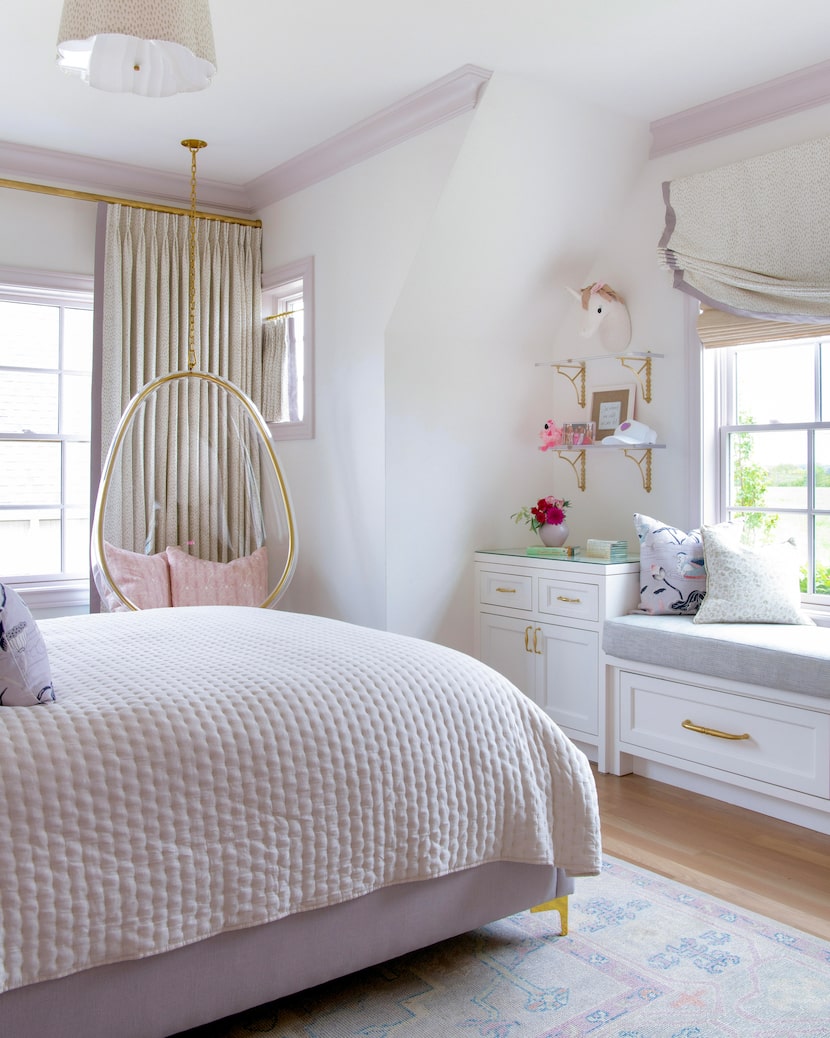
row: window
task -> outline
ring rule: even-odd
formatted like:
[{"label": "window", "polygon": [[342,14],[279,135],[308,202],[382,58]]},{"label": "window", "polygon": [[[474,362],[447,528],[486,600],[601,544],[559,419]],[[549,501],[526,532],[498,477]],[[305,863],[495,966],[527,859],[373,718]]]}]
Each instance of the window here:
[{"label": "window", "polygon": [[807,602],[830,607],[830,335],[723,347],[706,351],[707,384],[715,387],[713,474],[720,519],[742,521],[744,541],[757,544],[793,537],[801,555],[801,588]]},{"label": "window", "polygon": [[[21,588],[77,583],[86,595],[89,574],[90,420],[92,342],[92,291],[58,286],[62,277],[43,275],[51,285],[0,284],[0,576]],[[86,281],[66,278],[67,285]]]},{"label": "window", "polygon": [[[263,412],[275,439],[312,438],[314,433],[313,412],[313,361],[314,355],[313,332],[314,299],[313,286],[313,260],[308,258],[266,273],[263,277],[263,319],[265,323],[263,336],[265,353],[264,375],[266,384]],[[282,321],[279,355],[270,355],[268,349],[273,350],[270,321]]]}]

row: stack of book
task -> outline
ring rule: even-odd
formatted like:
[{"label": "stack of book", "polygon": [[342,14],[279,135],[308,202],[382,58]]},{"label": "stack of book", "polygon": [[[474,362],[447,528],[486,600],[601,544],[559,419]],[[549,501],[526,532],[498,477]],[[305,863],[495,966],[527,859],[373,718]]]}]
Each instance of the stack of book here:
[{"label": "stack of book", "polygon": [[589,557],[610,561],[626,561],[628,557],[628,542],[624,540],[611,540],[587,539],[585,555]]},{"label": "stack of book", "polygon": [[582,554],[582,548],[577,546],[565,545],[556,547],[539,545],[534,545],[526,548],[526,555],[554,558],[572,558],[579,554]]}]

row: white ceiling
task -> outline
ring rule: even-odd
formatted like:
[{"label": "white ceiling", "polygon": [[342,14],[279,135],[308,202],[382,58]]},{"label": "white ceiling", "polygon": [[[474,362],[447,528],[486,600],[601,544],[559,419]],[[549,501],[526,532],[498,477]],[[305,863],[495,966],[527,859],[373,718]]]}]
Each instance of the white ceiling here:
[{"label": "white ceiling", "polygon": [[623,114],[648,122],[827,60],[830,40],[829,0],[513,0],[236,0],[211,0],[218,72],[210,89],[160,100],[93,91],[55,67],[55,46],[62,0],[6,0],[3,21],[3,62],[0,71],[0,141],[178,173],[189,170],[189,160],[178,142],[184,137],[204,138],[210,146],[199,157],[200,177],[240,186],[467,64],[546,81],[570,95],[586,97]]}]

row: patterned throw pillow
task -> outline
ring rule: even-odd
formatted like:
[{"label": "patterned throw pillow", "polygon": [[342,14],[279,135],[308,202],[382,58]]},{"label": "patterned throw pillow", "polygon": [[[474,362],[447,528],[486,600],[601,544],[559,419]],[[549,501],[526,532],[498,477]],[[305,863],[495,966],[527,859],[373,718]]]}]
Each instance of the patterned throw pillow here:
[{"label": "patterned throw pillow", "polygon": [[15,590],[0,583],[0,706],[29,706],[55,699],[46,647],[39,629],[28,608]]},{"label": "patterned throw pillow", "polygon": [[190,556],[179,547],[168,547],[166,551],[169,565],[172,602],[173,606],[224,605],[260,606],[268,595],[268,564],[267,549],[263,546],[248,556],[225,563],[207,561]]},{"label": "patterned throw pillow", "polygon": [[741,544],[733,531],[719,527],[704,527],[702,531],[708,581],[707,593],[700,610],[694,618],[695,623],[751,623],[815,625],[801,608],[799,582],[799,563],[796,545],[793,539],[755,549]]},{"label": "patterned throw pillow", "polygon": [[640,543],[640,600],[639,611],[651,614],[689,615],[697,613],[706,591],[707,582],[701,531],[697,529],[687,532],[637,512],[634,516],[635,529]]}]

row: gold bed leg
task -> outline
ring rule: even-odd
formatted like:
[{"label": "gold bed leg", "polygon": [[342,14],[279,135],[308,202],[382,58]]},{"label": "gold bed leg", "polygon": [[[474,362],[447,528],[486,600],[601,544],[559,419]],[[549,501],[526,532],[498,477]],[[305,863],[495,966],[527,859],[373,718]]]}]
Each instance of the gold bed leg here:
[{"label": "gold bed leg", "polygon": [[530,908],[531,913],[554,910],[558,912],[560,916],[560,935],[565,937],[568,933],[568,894],[560,897]]}]

